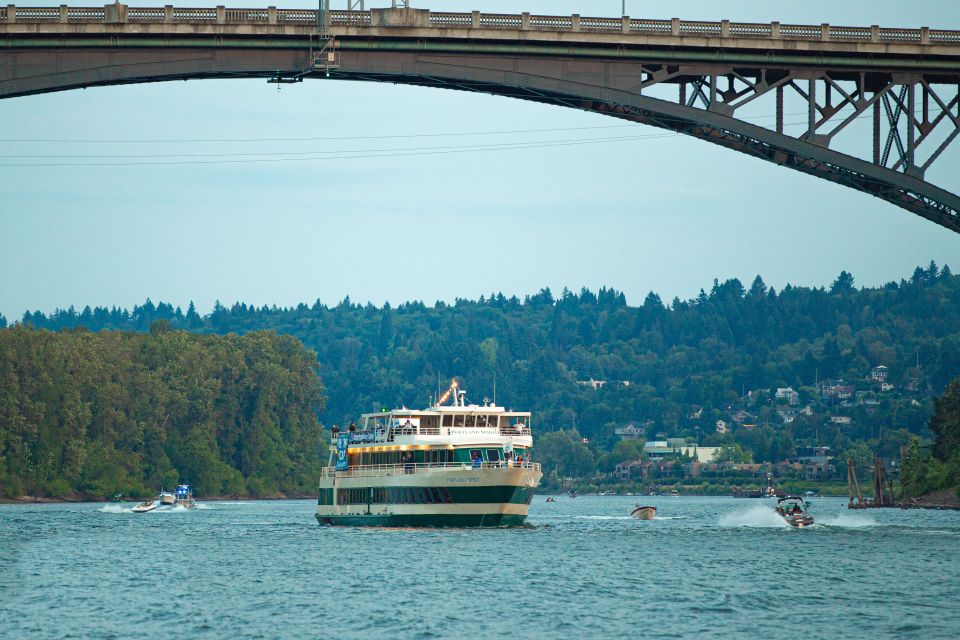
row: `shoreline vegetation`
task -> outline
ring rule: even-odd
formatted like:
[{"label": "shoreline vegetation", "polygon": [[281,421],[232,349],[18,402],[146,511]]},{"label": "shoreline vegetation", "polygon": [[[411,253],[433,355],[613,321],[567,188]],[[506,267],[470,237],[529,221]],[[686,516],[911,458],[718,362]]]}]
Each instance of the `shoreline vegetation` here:
[{"label": "shoreline vegetation", "polygon": [[168,322],[155,321],[148,333],[79,330],[52,332],[20,325],[0,330],[0,498],[22,496],[107,499],[118,494],[136,499],[155,496],[161,486],[172,487],[185,481],[208,495],[306,495],[315,490],[321,467],[319,456],[324,434],[317,417],[324,404],[323,386],[317,371],[316,356],[295,339],[265,331],[236,335],[202,335],[170,330]]},{"label": "shoreline vegetation", "polygon": [[[547,287],[521,300],[498,293],[453,303],[355,304],[347,298],[332,307],[319,302],[287,308],[216,304],[210,315],[150,302],[132,308],[57,309],[54,313],[28,312],[10,328],[0,315],[0,498],[23,496],[108,499],[118,493],[135,499],[154,496],[160,487],[189,482],[200,496],[314,495],[332,428],[384,407],[421,406],[439,381],[455,376],[467,384],[472,402],[494,401],[534,411],[535,457],[544,467],[543,491],[558,491],[575,483],[607,491],[633,485],[682,485],[708,496],[764,486],[765,471],[772,469],[777,486],[843,494],[846,458],[853,458],[859,477],[867,477],[875,459],[903,460],[905,497],[916,498],[960,484],[960,458],[949,457],[955,445],[927,445],[941,427],[931,421],[935,399],[960,372],[960,277],[932,263],[906,279],[879,287],[855,288],[852,274],[843,271],[829,287],[768,287],[758,275],[748,289],[737,279],[718,282],[695,298],[665,303],[652,291],[639,306],[629,306],[623,293],[610,288],[553,294]],[[653,470],[645,445],[680,441],[689,450]],[[716,449],[720,454],[693,470],[690,446]]]}]

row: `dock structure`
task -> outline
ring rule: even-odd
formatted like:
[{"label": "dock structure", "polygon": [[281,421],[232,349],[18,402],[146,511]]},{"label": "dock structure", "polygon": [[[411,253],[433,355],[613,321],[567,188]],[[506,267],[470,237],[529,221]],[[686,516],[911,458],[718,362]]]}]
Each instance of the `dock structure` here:
[{"label": "dock structure", "polygon": [[873,477],[873,487],[874,495],[872,499],[865,499],[860,488],[852,458],[848,458],[848,490],[849,496],[848,509],[857,509],[895,507],[892,482],[887,479],[885,467],[881,458],[877,457],[874,462]]}]

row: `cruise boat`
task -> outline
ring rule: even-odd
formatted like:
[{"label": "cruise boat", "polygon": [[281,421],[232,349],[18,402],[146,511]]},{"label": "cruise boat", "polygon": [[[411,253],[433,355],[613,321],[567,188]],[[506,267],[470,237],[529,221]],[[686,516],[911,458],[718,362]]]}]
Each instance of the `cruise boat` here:
[{"label": "cruise boat", "polygon": [[316,512],[317,521],[326,525],[400,527],[490,527],[523,525],[529,506],[542,475],[540,464],[528,461],[532,442],[530,412],[513,412],[486,402],[481,405],[467,404],[465,393],[455,380],[434,406],[424,410],[403,409],[363,415],[359,428],[352,425],[347,432],[335,433],[331,447],[329,466],[323,469]]}]

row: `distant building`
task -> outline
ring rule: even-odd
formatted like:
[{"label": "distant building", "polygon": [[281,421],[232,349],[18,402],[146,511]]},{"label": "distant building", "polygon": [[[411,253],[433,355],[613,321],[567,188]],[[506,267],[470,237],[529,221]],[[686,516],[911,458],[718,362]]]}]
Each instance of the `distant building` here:
[{"label": "distant building", "polygon": [[703,408],[698,405],[691,405],[690,411],[687,415],[687,420],[697,420],[701,418],[703,412]]},{"label": "distant building", "polygon": [[876,382],[886,382],[888,378],[889,372],[888,368],[883,365],[879,365],[872,368],[869,378],[870,379]]},{"label": "distant building", "polygon": [[627,480],[647,477],[649,469],[654,463],[650,461],[630,460],[616,465],[614,472],[615,477],[621,480]]},{"label": "distant building", "polygon": [[830,423],[841,426],[849,426],[851,423],[851,417],[847,416],[830,416]]},{"label": "distant building", "polygon": [[775,395],[776,399],[782,399],[787,400],[788,404],[792,406],[799,405],[799,393],[790,387],[785,388],[778,388]]},{"label": "distant building", "polygon": [[653,460],[660,460],[684,455],[700,462],[713,462],[716,452],[720,451],[721,447],[700,447],[686,443],[684,438],[675,438],[664,441],[655,441],[647,442],[644,448],[645,453]]},{"label": "distant building", "polygon": [[754,423],[757,418],[745,410],[739,409],[731,413],[731,418],[734,423],[742,425],[746,423]]},{"label": "distant building", "polygon": [[880,387],[881,392],[889,392],[893,390],[894,390],[895,386],[894,384],[886,382],[881,382]]},{"label": "distant building", "polygon": [[783,409],[778,409],[777,413],[781,418],[784,424],[788,424],[792,423],[801,412],[799,410],[792,408],[787,408]]},{"label": "distant building", "polygon": [[842,400],[846,400],[851,398],[855,392],[855,388],[851,385],[846,385],[842,379],[834,382],[825,382],[821,387],[821,396],[824,398]]},{"label": "distant building", "polygon": [[601,388],[608,383],[603,380],[595,380],[591,377],[589,380],[583,381],[577,381],[577,384],[585,386],[589,386],[596,390]]},{"label": "distant building", "polygon": [[728,424],[723,420],[717,420],[715,427],[717,433],[722,434],[727,434],[730,430]]},{"label": "distant building", "polygon": [[643,438],[645,439],[646,435],[646,425],[649,423],[642,423],[633,421],[615,429],[615,434],[622,440],[629,440]]}]

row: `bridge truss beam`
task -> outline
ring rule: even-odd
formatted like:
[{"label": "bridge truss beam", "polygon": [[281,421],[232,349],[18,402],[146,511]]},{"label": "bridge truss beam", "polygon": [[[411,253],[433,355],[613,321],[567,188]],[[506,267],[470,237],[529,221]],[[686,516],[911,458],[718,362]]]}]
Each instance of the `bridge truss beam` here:
[{"label": "bridge truss beam", "polygon": [[[488,72],[471,65],[456,69],[447,64],[435,65],[421,63],[422,75],[346,74],[343,78],[421,85],[502,95],[589,111],[680,133],[864,192],[960,233],[960,197],[924,180],[925,173],[960,134],[960,85],[930,75],[771,69],[706,68],[681,65],[642,65],[632,92],[533,74]],[[784,123],[784,103],[787,92],[804,101],[806,114],[804,129],[790,136]],[[765,99],[776,120],[771,127],[763,127],[736,116],[747,105]],[[837,137],[859,120],[870,120],[870,135],[851,134],[846,141],[853,144],[855,154],[830,149]],[[644,94],[659,85],[674,85],[674,101]]]}]

